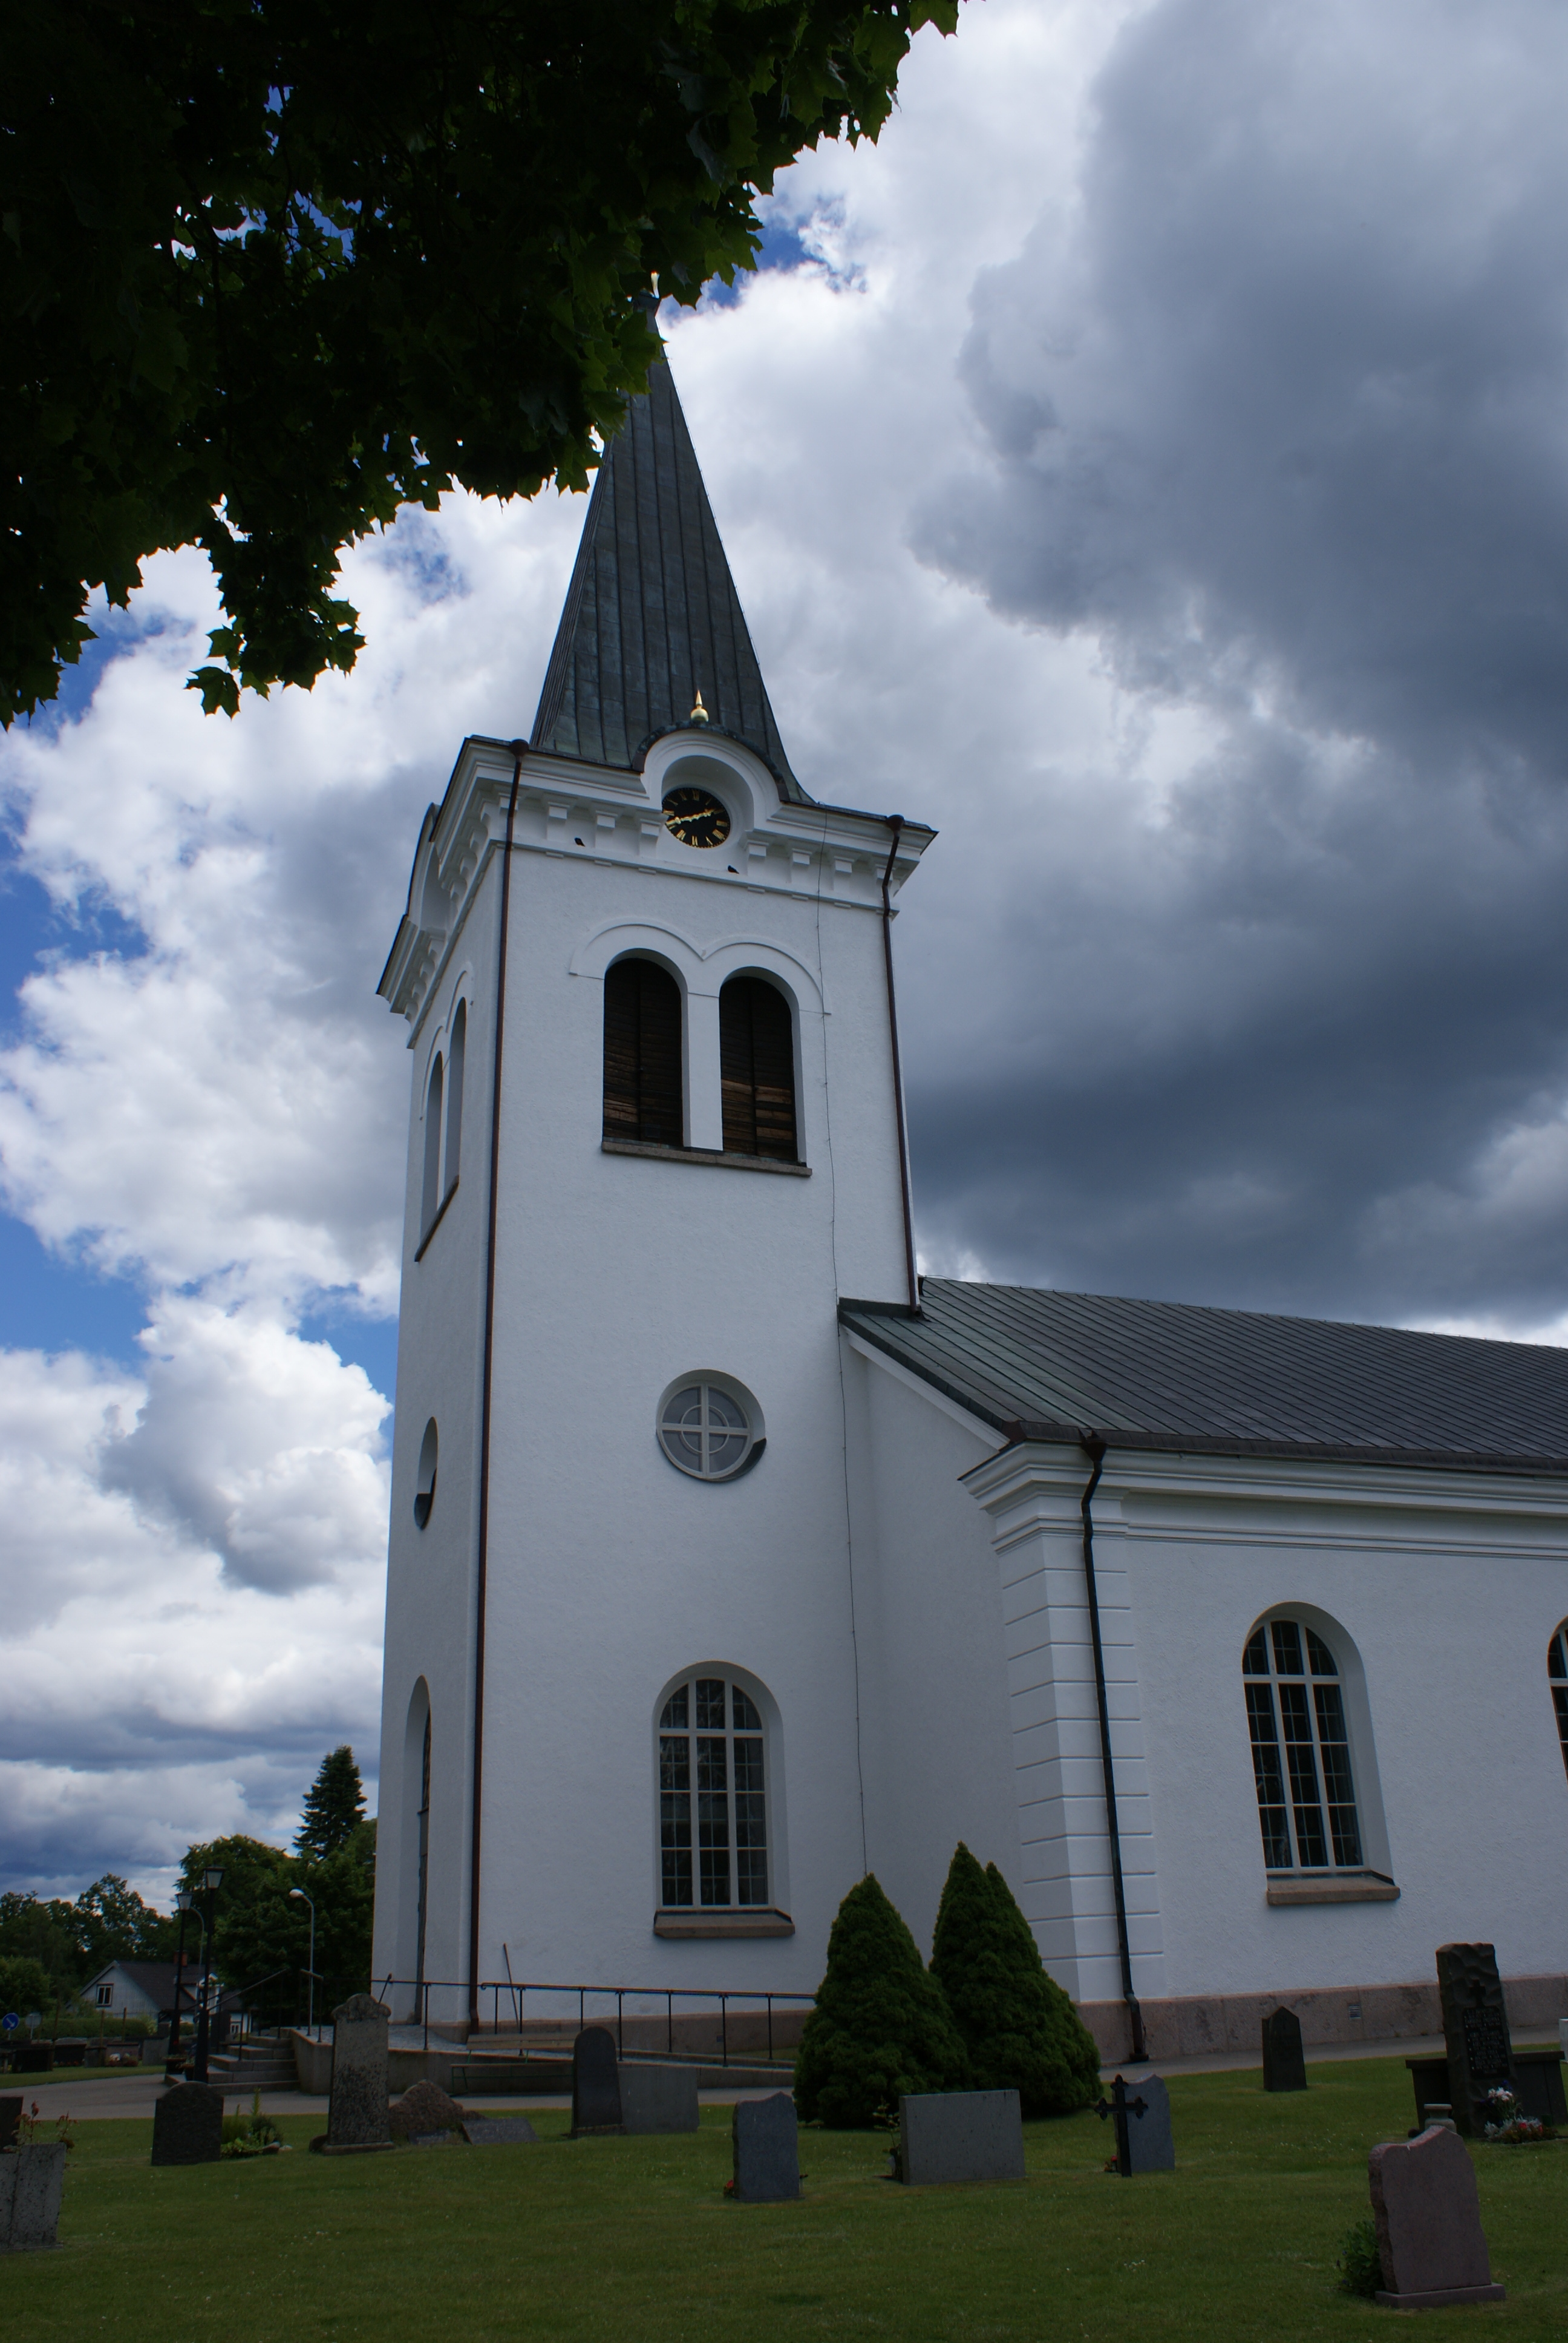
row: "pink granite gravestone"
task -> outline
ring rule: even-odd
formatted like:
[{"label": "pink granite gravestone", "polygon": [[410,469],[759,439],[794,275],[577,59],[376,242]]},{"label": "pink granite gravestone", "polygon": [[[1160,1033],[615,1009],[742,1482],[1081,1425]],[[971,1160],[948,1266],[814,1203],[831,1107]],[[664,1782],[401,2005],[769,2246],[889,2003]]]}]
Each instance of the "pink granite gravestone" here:
[{"label": "pink granite gravestone", "polygon": [[1384,2288],[1375,2298],[1387,2307],[1414,2310],[1504,2299],[1504,2288],[1492,2281],[1488,2247],[1480,2219],[1477,2184],[1469,2154],[1453,2130],[1433,2127],[1413,2140],[1384,2143],[1370,2151],[1369,2175]]}]

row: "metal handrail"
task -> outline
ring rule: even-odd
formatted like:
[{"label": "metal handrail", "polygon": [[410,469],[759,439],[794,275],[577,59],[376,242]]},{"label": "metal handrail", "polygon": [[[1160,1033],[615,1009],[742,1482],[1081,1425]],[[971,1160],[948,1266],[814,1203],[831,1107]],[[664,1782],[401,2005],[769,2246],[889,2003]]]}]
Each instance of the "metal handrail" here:
[{"label": "metal handrail", "polygon": [[[676,2056],[673,2045],[674,1999],[719,2004],[720,2065],[729,2065],[728,2025],[730,2003],[763,2004],[767,2026],[767,2059],[773,2059],[773,2012],[775,2004],[814,2005],[815,1995],[764,1989],[641,1987],[508,1979],[480,1981],[474,2001],[486,1993],[492,1995],[492,2032],[500,2033],[499,2006],[504,1995],[513,2006],[514,2020],[519,2031],[523,2023],[524,1996],[530,1993],[578,1996],[579,2030],[588,2022],[587,2003],[589,1996],[615,1999],[617,2053],[623,2056],[626,2000],[666,2001],[668,2056]],[[393,1988],[411,1987],[417,1995],[419,2015],[413,2022],[422,2024],[425,2049],[429,2047],[430,1994],[449,1991],[468,1995],[469,1981],[398,1977],[388,1972],[378,1989],[377,1997],[383,2000]]]}]

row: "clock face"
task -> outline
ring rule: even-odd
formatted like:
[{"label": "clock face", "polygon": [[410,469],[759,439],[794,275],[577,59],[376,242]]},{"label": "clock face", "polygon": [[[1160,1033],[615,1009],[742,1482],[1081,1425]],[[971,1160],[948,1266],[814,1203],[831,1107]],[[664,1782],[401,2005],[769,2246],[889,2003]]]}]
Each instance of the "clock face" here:
[{"label": "clock face", "polygon": [[663,810],[667,828],[678,840],[689,846],[707,849],[721,846],[730,833],[730,818],[725,806],[710,792],[692,785],[674,788],[663,799]]}]

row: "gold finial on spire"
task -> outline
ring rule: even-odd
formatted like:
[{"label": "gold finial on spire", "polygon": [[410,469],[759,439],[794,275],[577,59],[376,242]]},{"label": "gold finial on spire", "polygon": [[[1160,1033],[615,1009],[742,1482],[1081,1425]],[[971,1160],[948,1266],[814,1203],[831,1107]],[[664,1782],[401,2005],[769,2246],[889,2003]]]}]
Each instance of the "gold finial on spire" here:
[{"label": "gold finial on spire", "polygon": [[699,688],[696,693],[695,703],[689,713],[688,720],[690,725],[707,726],[710,720],[709,714],[704,705]]}]

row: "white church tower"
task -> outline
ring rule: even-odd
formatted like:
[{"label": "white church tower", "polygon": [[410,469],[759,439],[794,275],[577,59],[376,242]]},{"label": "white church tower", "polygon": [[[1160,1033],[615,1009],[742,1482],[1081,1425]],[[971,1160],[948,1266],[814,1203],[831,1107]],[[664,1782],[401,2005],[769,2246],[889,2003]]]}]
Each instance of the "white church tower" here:
[{"label": "white church tower", "polygon": [[456,1981],[436,2006],[456,2016],[473,1985],[501,1980],[811,1990],[836,1903],[866,1866],[847,1407],[836,1313],[841,1296],[907,1309],[914,1288],[892,989],[890,903],[933,833],[919,825],[811,800],[786,758],[668,368],[661,364],[600,468],[530,742],[470,738],[419,836],[408,901],[379,990],[408,1025],[411,1095],[386,1644],[376,1979]]}]

